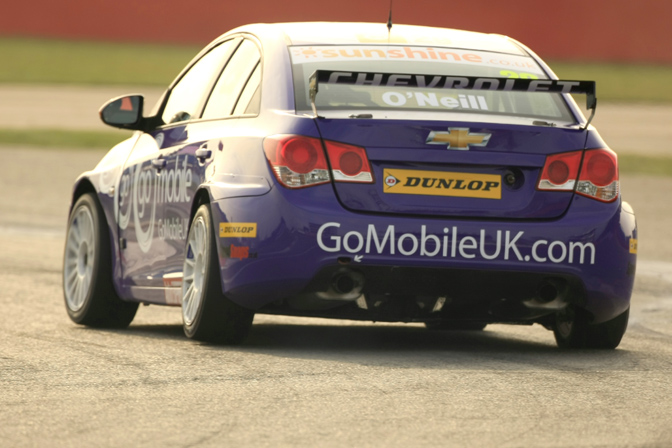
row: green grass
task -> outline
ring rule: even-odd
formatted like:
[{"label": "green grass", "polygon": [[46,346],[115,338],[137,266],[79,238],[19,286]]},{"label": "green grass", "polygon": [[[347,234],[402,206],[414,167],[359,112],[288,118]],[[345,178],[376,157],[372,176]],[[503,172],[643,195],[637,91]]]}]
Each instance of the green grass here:
[{"label": "green grass", "polygon": [[[165,87],[193,57],[201,48],[197,46],[187,46],[120,43],[86,42],[46,39],[12,38],[2,37],[0,41],[0,83],[59,83],[101,85],[148,85]],[[597,90],[600,101],[672,102],[672,66],[583,63],[560,61],[551,61],[550,65],[560,78],[593,80],[597,81]]]},{"label": "green grass", "polygon": [[[30,147],[76,149],[108,149],[125,139],[131,136],[131,131],[125,131],[121,130],[114,132],[53,130],[49,129],[29,130],[18,130],[0,129],[0,145],[18,145]],[[627,153],[619,155],[619,168],[621,174],[643,174],[667,177],[672,177],[672,157],[654,156],[644,156]]]},{"label": "green grass", "polygon": [[55,83],[109,85],[129,84],[134,85],[153,85],[165,87],[196,54],[201,48],[190,46],[180,46],[69,41],[48,39],[8,38],[0,38],[0,83]]},{"label": "green grass", "polygon": [[17,130],[11,129],[0,129],[0,144],[11,145],[31,146],[47,148],[92,149],[108,149],[132,135],[131,131],[104,132],[94,131],[72,131],[66,130],[44,129]]},{"label": "green grass", "polygon": [[[561,79],[574,80],[594,80],[597,84],[597,98],[601,101],[645,102],[668,103],[672,102],[672,66],[658,65],[638,65],[595,63],[550,62],[550,66]],[[585,98],[577,101],[585,102]]]},{"label": "green grass", "polygon": [[619,170],[621,174],[643,174],[666,177],[672,177],[672,157],[656,156],[646,156],[630,154],[619,154]]}]

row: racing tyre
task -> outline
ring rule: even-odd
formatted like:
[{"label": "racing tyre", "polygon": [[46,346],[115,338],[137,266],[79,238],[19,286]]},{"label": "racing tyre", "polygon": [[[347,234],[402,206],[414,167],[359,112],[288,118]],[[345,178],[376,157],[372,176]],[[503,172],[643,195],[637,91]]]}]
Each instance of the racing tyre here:
[{"label": "racing tyre", "polygon": [[481,322],[461,321],[431,321],[425,323],[426,328],[430,330],[445,331],[480,331],[484,330],[487,324]]},{"label": "racing tyre", "polygon": [[615,349],[619,344],[627,328],[629,313],[629,309],[615,318],[604,323],[593,325],[589,323],[587,311],[577,308],[557,315],[555,325],[553,330],[558,347],[564,348]]},{"label": "racing tyre", "polygon": [[112,280],[112,262],[109,230],[101,207],[94,194],[88,193],[81,196],[73,207],[69,218],[65,244],[63,270],[63,285],[65,304],[69,316],[75,323],[95,327],[122,328],[127,327],[133,319],[138,307],[138,303],[122,301],[116,294]]},{"label": "racing tyre", "polygon": [[222,293],[217,252],[209,205],[203,204],[197,211],[192,221],[187,240],[186,254],[183,272],[182,306],[183,326],[186,336],[195,340],[218,343],[233,344],[241,343],[247,335],[252,324],[254,313],[230,301]]}]

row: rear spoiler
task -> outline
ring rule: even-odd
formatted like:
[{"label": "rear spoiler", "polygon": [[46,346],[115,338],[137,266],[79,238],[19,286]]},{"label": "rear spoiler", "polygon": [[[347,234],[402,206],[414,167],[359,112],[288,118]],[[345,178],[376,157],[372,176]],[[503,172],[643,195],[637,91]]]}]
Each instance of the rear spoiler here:
[{"label": "rear spoiler", "polygon": [[321,84],[360,85],[399,87],[443,88],[478,90],[563,93],[568,94],[583,94],[587,96],[586,108],[591,111],[591,115],[583,129],[587,128],[594,116],[597,102],[596,95],[596,82],[590,81],[500,78],[460,76],[405,74],[365,72],[354,72],[323,70],[317,70],[309,77],[309,95],[314,116],[318,117],[315,100]]}]

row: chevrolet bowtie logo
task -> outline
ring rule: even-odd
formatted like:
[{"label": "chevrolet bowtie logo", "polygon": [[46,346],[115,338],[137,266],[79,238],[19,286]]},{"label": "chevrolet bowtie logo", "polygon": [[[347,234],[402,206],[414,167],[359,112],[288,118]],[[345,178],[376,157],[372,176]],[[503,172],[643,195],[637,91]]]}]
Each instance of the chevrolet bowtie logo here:
[{"label": "chevrolet bowtie logo", "polygon": [[427,138],[426,143],[429,144],[434,144],[447,145],[447,149],[464,150],[468,150],[470,146],[486,146],[492,134],[480,133],[470,133],[468,128],[448,128],[448,132],[443,132],[431,131]]}]

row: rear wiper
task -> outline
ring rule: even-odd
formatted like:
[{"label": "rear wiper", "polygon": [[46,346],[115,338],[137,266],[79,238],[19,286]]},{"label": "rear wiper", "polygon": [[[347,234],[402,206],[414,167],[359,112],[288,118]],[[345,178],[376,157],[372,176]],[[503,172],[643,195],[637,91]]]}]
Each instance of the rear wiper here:
[{"label": "rear wiper", "polygon": [[372,114],[364,113],[362,114],[352,114],[348,116],[349,118],[354,119],[372,119],[373,117],[373,115]]}]

